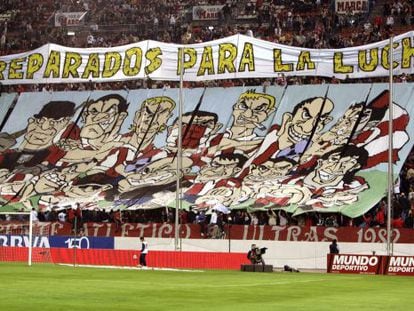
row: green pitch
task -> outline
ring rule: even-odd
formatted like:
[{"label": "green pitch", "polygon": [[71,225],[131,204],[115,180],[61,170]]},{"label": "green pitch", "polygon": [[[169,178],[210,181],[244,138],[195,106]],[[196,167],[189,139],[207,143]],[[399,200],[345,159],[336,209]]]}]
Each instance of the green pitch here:
[{"label": "green pitch", "polygon": [[19,310],[71,310],[93,311],[106,310],[240,310],[308,310],[409,310],[412,306],[412,294],[414,290],[414,277],[407,277],[322,274],[310,273],[254,273],[234,271],[197,271],[193,272],[177,271],[104,269],[100,268],[77,268],[65,266],[36,264],[30,267],[20,264],[0,263],[0,310],[6,311]]}]

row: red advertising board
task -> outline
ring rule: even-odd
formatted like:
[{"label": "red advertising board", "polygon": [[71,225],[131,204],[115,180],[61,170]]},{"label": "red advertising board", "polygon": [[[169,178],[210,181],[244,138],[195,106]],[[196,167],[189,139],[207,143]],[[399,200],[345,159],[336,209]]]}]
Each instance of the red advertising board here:
[{"label": "red advertising board", "polygon": [[384,256],[368,255],[342,254],[330,254],[327,261],[328,265],[328,273],[338,273],[361,274],[382,274],[384,269],[383,270],[384,262]]},{"label": "red advertising board", "polygon": [[[133,267],[138,265],[139,261],[140,252],[132,250],[116,250],[94,249],[78,249],[56,248],[45,249],[43,248],[33,248],[33,262],[50,262],[63,264],[116,266]],[[162,251],[149,251],[147,258],[148,267],[160,268],[215,269],[239,270],[241,265],[249,263],[245,253],[196,252]],[[0,247],[0,261],[27,261],[28,249],[20,247]]]},{"label": "red advertising board", "polygon": [[389,256],[387,259],[387,265],[385,273],[389,275],[395,275],[414,276],[414,256]]}]

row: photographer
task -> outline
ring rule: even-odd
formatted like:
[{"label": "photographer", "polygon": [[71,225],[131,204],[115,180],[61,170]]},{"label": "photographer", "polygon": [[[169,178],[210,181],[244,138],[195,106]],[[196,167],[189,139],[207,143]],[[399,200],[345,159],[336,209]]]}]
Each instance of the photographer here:
[{"label": "photographer", "polygon": [[247,254],[247,258],[250,260],[251,264],[260,264],[265,265],[265,263],[262,257],[263,254],[265,254],[267,248],[260,248],[255,245],[257,244],[252,244],[251,248],[248,252]]}]

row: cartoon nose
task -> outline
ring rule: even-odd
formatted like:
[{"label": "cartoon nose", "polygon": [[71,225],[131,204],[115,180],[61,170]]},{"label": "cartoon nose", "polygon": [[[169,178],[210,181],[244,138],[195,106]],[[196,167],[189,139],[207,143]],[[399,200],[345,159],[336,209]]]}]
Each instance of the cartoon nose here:
[{"label": "cartoon nose", "polygon": [[[310,134],[312,132],[314,125],[312,121],[310,120],[307,121],[303,123],[302,122],[301,128],[304,134]],[[316,123],[315,126],[317,125]]]},{"label": "cartoon nose", "polygon": [[253,113],[251,109],[248,109],[243,113],[244,117],[249,118],[251,118],[253,115]]},{"label": "cartoon nose", "polygon": [[43,120],[45,121],[41,123],[41,129],[46,130],[52,127],[51,123],[50,121],[46,119],[47,120]]},{"label": "cartoon nose", "polygon": [[101,120],[109,118],[109,116],[107,114],[103,113],[99,113],[95,116],[94,120],[97,121],[101,121]]}]

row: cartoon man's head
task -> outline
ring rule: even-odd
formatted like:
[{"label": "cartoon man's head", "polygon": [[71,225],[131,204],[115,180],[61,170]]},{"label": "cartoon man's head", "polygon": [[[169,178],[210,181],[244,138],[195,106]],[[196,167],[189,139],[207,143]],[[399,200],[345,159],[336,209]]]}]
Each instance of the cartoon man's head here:
[{"label": "cartoon man's head", "polygon": [[255,90],[249,90],[248,92],[242,93],[233,107],[233,122],[232,127],[240,127],[250,129],[260,128],[264,127],[262,123],[268,118],[271,113],[275,111],[275,98],[270,95],[262,93],[256,93]]},{"label": "cartoon man's head", "polygon": [[289,158],[281,157],[283,158],[277,158],[275,159],[271,158],[262,163],[257,165],[253,163],[250,167],[250,173],[244,179],[244,181],[249,182],[259,182],[269,180],[277,180],[286,177],[289,173],[296,165],[296,161]]},{"label": "cartoon man's head", "polygon": [[323,129],[326,124],[332,120],[332,118],[329,114],[333,110],[334,106],[333,102],[330,99],[321,97],[307,99],[297,104],[291,113],[284,113],[278,141],[281,149],[294,145],[301,141],[310,139],[312,135],[319,133]]},{"label": "cartoon man's head", "polygon": [[[222,124],[218,122],[218,116],[214,113],[206,111],[193,111],[183,114],[182,119],[182,147],[185,149],[195,149],[200,146],[205,144],[222,126]],[[168,130],[167,144],[172,147],[177,147],[178,135],[178,118],[176,118],[172,126]]]},{"label": "cartoon man's head", "polygon": [[84,124],[81,130],[80,135],[82,139],[94,140],[95,139],[100,139],[107,136],[113,135],[118,133],[123,121],[127,115],[127,108],[128,106],[126,100],[121,96],[117,94],[109,94],[111,95],[106,95],[96,100],[89,101],[84,108],[82,119]]},{"label": "cartoon man's head", "polygon": [[352,132],[356,132],[364,127],[367,123],[371,115],[371,109],[365,108],[364,107],[363,103],[355,103],[350,106],[341,117],[331,128],[327,133],[329,133],[330,137],[326,137],[333,141],[338,141],[340,142],[348,139]]},{"label": "cartoon man's head", "polygon": [[100,196],[104,197],[103,196],[104,192],[112,189],[113,186],[109,184],[86,183],[85,183],[78,183],[74,184],[70,184],[63,189],[65,197],[79,200],[83,200],[88,199],[86,200],[92,201]]},{"label": "cartoon man's head", "polygon": [[133,124],[133,129],[139,139],[147,139],[155,137],[155,135],[162,132],[167,128],[166,124],[171,116],[174,109],[176,105],[174,101],[169,97],[165,96],[159,96],[146,99],[142,104],[140,109],[136,113],[134,117]]},{"label": "cartoon man's head", "polygon": [[41,150],[47,148],[52,145],[54,141],[64,132],[75,112],[75,103],[68,101],[51,101],[42,107],[40,112],[29,118],[26,132],[22,146],[25,150]]},{"label": "cartoon man's head", "polygon": [[[131,173],[124,179],[118,183],[118,188],[121,193],[131,191],[136,189],[170,184],[176,181],[177,177],[177,158],[167,157],[155,161],[142,168],[137,172]],[[181,178],[183,174],[189,173],[193,162],[188,158],[183,157],[181,161],[182,167],[182,171],[179,173]]]},{"label": "cartoon man's head", "polygon": [[304,184],[313,188],[334,188],[340,185],[341,183],[348,184],[352,182],[357,171],[358,171],[367,163],[368,157],[368,152],[363,148],[357,147],[353,145],[346,145],[346,146],[338,148],[330,152],[325,154],[322,158],[318,160],[316,167],[304,177]]},{"label": "cartoon man's head", "polygon": [[220,153],[214,157],[208,166],[202,167],[197,176],[194,182],[204,183],[210,181],[216,181],[222,179],[230,178],[236,176],[240,172],[243,167],[244,163],[247,161],[247,157],[245,155],[237,153]]},{"label": "cartoon man's head", "polygon": [[95,166],[97,161],[95,160],[85,163],[80,163],[76,164],[66,167],[61,170],[54,169],[45,172],[39,175],[39,179],[35,182],[34,188],[35,192],[39,194],[52,193],[68,185],[77,177],[82,173],[86,172]]}]

